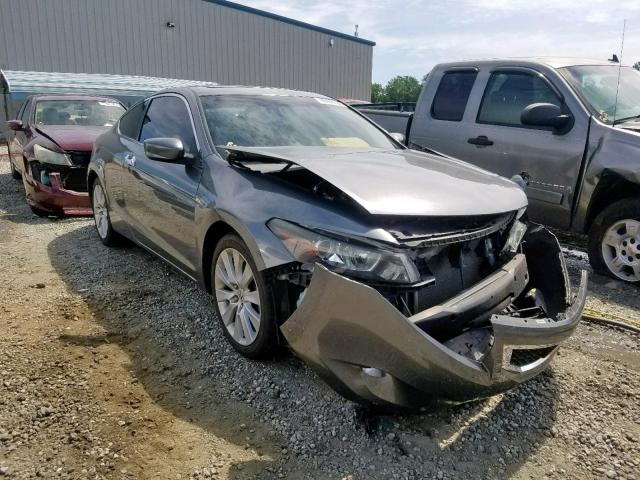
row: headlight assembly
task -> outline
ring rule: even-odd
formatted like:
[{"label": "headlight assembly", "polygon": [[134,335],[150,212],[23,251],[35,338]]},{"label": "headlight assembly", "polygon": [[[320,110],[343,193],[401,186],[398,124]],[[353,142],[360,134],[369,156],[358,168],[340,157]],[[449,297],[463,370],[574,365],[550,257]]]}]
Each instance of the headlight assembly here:
[{"label": "headlight assembly", "polygon": [[505,244],[503,248],[503,252],[516,253],[521,242],[527,230],[527,225],[519,220],[516,219],[513,224],[509,232],[509,235]]},{"label": "headlight assembly", "polygon": [[72,164],[69,158],[66,154],[58,152],[53,151],[39,145],[34,145],[34,153],[35,159],[42,163],[66,166],[71,166]]},{"label": "headlight assembly", "polygon": [[280,238],[285,246],[296,260],[302,263],[311,264],[317,262],[322,264],[333,271],[355,277],[378,282],[388,282],[408,284],[415,283],[421,279],[415,264],[406,253],[379,248],[355,241],[335,238],[299,226],[279,219],[274,219],[268,222],[268,226],[274,234]]}]

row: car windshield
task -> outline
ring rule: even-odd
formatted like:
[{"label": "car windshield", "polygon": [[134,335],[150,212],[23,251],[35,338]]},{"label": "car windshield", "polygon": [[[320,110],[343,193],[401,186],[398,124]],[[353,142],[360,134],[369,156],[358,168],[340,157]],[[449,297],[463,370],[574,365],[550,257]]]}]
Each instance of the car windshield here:
[{"label": "car windshield", "polygon": [[397,147],[386,135],[360,116],[341,103],[328,98],[276,95],[213,95],[201,97],[206,119],[215,146],[271,147],[290,146],[319,146],[353,148],[372,148],[393,149]]},{"label": "car windshield", "polygon": [[[614,114],[616,122],[629,120],[640,116],[640,72],[630,67],[620,67],[613,65],[605,66],[573,66],[560,69],[563,75],[578,92],[601,122],[610,124],[614,123]],[[620,79],[618,88],[618,72]],[[617,107],[616,104],[616,90],[617,92]]]},{"label": "car windshield", "polygon": [[72,125],[95,126],[112,126],[126,110],[120,103],[112,100],[105,99],[103,100],[42,100],[37,102],[35,106],[35,123],[39,125]]}]

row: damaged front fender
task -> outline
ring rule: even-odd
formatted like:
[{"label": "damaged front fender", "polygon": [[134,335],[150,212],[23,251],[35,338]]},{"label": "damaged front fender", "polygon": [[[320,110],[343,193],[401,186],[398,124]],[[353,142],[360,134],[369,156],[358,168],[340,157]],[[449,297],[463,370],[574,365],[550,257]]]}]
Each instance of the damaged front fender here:
[{"label": "damaged front fender", "polygon": [[[300,306],[280,328],[292,349],[310,365],[337,391],[347,398],[366,404],[415,408],[437,401],[462,402],[499,393],[531,378],[546,368],[561,342],[570,336],[579,322],[586,297],[587,274],[583,271],[577,296],[570,302],[568,278],[558,243],[553,234],[537,226],[525,238],[523,251],[485,279],[446,302],[409,317],[405,316],[374,288],[346,278],[318,265]],[[428,334],[430,322],[447,320],[458,322],[461,317],[465,320],[457,336],[440,341]],[[541,297],[545,315],[528,316],[507,307],[524,295]]]}]

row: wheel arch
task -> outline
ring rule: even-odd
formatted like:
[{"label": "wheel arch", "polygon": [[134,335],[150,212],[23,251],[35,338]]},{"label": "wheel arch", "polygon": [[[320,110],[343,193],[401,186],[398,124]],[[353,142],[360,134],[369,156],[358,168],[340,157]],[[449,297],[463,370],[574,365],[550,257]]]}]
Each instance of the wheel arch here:
[{"label": "wheel arch", "polygon": [[211,273],[213,254],[218,243],[225,235],[233,233],[241,237],[237,231],[229,224],[222,220],[218,220],[209,226],[205,234],[202,246],[201,265],[201,270],[203,274],[202,282],[206,291],[212,294]]},{"label": "wheel arch", "polygon": [[585,226],[585,232],[589,231],[594,221],[600,212],[610,205],[618,201],[626,199],[640,199],[640,185],[626,178],[618,173],[610,171],[605,171],[602,176],[595,189],[590,203],[588,208]]},{"label": "wheel arch", "polygon": [[87,179],[87,191],[90,198],[91,199],[92,199],[93,193],[93,186],[94,182],[98,179],[98,175],[94,170],[90,169],[88,172]]}]

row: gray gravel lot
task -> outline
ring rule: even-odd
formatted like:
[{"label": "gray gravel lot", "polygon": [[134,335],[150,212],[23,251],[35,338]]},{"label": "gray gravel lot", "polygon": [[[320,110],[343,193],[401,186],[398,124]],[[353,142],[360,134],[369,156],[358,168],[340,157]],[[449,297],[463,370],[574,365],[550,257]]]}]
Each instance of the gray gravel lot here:
[{"label": "gray gravel lot", "polygon": [[[577,335],[561,350],[548,372],[511,392],[484,401],[411,415],[377,415],[339,397],[299,360],[286,352],[271,361],[253,362],[238,355],[227,344],[215,320],[210,297],[159,260],[136,246],[109,250],[100,243],[89,219],[50,220],[34,217],[24,202],[21,184],[9,178],[7,161],[0,159],[0,324],[4,335],[0,336],[0,478],[273,478],[312,479],[593,478],[640,479],[640,360],[638,336],[589,324],[580,325]],[[638,289],[598,277],[591,280],[590,308],[637,320],[639,301]],[[572,248],[568,259],[572,276],[587,265],[579,249]]]}]

